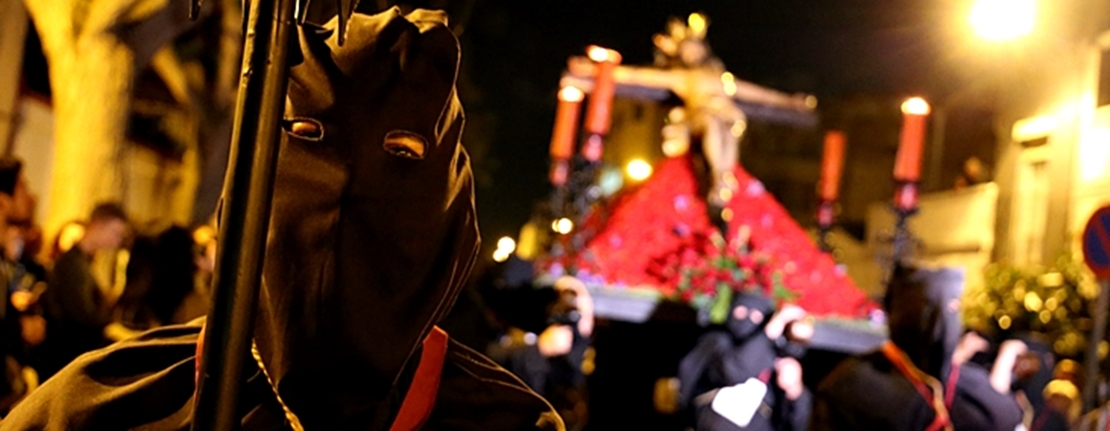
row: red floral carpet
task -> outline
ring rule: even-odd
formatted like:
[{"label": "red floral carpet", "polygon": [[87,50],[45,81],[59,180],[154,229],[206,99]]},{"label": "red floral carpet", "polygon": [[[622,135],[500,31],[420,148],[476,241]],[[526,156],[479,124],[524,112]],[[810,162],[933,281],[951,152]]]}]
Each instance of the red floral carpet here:
[{"label": "red floral carpet", "polygon": [[[713,254],[704,244],[691,239],[705,238],[715,230],[708,219],[705,201],[698,193],[696,180],[688,157],[662,159],[650,180],[625,192],[607,207],[605,222],[577,259],[578,275],[610,286],[655,289],[670,297],[689,300],[688,290],[677,282],[676,272],[686,268],[704,269]],[[735,172],[738,190],[728,205],[732,212],[729,239],[748,237],[747,248],[753,252],[738,259],[759,259],[758,267],[749,262],[740,262],[740,268],[755,268],[756,276],[746,278],[758,281],[769,291],[770,274],[774,273],[793,297],[791,301],[817,316],[865,317],[875,307],[826,253],[821,252],[802,229],[756,179],[739,167]]]}]

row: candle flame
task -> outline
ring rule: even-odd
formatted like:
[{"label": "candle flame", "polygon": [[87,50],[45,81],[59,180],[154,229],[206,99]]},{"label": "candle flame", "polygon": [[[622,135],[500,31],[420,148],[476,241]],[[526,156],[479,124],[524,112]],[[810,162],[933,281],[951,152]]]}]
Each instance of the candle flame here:
[{"label": "candle flame", "polygon": [[587,50],[587,56],[592,60],[596,62],[602,62],[608,59],[608,50],[600,46],[592,45]]},{"label": "candle flame", "polygon": [[559,99],[563,101],[574,102],[579,102],[584,99],[584,95],[583,91],[573,86],[566,86],[559,91],[558,95]]},{"label": "candle flame", "polygon": [[908,99],[900,106],[903,113],[911,115],[928,115],[930,112],[930,105],[923,98],[917,97],[913,97]]},{"label": "candle flame", "polygon": [[587,47],[587,57],[593,61],[598,63],[605,62],[615,63],[619,64],[622,60],[621,54],[617,51],[596,45],[591,45]]}]

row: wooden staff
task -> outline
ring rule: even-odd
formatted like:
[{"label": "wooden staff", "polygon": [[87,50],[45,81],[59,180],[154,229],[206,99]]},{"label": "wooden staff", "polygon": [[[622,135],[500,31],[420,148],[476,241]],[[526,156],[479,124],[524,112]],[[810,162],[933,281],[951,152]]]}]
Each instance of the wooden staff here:
[{"label": "wooden staff", "polygon": [[273,186],[287,86],[289,45],[292,39],[295,0],[251,0],[250,6],[232,140],[219,220],[218,248],[213,283],[214,304],[207,317],[192,425],[192,431],[231,431],[240,427],[238,403],[244,364],[249,355],[258,290],[260,285],[273,191]]}]

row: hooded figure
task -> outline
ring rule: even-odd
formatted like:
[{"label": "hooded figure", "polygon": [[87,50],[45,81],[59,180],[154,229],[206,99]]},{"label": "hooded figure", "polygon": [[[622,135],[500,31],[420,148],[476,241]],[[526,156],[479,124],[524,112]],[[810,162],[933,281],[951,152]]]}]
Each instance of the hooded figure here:
[{"label": "hooded figure", "polygon": [[885,301],[890,339],[879,351],[844,361],[822,381],[817,390],[812,421],[814,430],[849,430],[872,429],[897,430],[1013,430],[1022,422],[1022,412],[1014,397],[996,391],[991,387],[987,371],[973,364],[953,365],[952,357],[963,330],[958,310],[964,282],[963,271],[948,269],[933,270],[898,267],[894,273]]},{"label": "hooded figure", "polygon": [[[488,359],[452,340],[434,324],[450,310],[475,260],[479,243],[468,157],[459,143],[464,118],[454,89],[460,50],[443,13],[419,10],[404,16],[395,8],[374,16],[356,15],[350,21],[345,44],[339,45],[336,19],[321,28],[300,27],[299,42],[303,61],[291,68],[285,117],[285,136],[279,153],[272,213],[254,336],[253,361],[248,361],[241,403],[244,430],[563,429],[562,421],[546,401]],[[0,425],[0,429],[188,429],[192,412],[200,323],[159,329],[80,358],[39,389]]]},{"label": "hooded figure", "polygon": [[[804,391],[797,399],[787,400],[783,391],[776,383],[777,340],[771,340],[764,330],[775,311],[772,300],[757,292],[739,292],[732,298],[732,311],[725,320],[725,331],[712,331],[702,336],[695,347],[679,364],[680,402],[698,430],[727,431],[746,429],[757,430],[804,430],[809,414],[810,395]],[[736,407],[741,404],[750,408]]]},{"label": "hooded figure", "polygon": [[773,367],[774,346],[766,336],[762,336],[762,331],[774,311],[773,304],[767,297],[755,292],[737,292],[731,301],[732,311],[726,318],[724,327],[726,331],[712,331],[702,336],[693,350],[681,361],[678,376],[681,383],[680,402],[686,406],[697,396],[716,388],[742,383],[749,378],[757,377],[761,371]]}]

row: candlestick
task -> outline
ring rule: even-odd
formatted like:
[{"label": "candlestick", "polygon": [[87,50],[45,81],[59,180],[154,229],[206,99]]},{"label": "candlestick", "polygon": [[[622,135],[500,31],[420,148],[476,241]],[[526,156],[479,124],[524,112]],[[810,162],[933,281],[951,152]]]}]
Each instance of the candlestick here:
[{"label": "candlestick", "polygon": [[910,212],[916,209],[918,201],[918,188],[916,182],[906,181],[904,182],[900,182],[896,187],[894,202],[895,207],[898,210]]},{"label": "candlestick", "polygon": [[843,161],[845,149],[845,138],[843,132],[832,130],[826,133],[824,144],[824,149],[820,181],[819,196],[822,201],[829,202],[834,202],[838,199],[839,185],[843,169]]},{"label": "candlestick", "polygon": [[590,162],[599,162],[603,154],[603,140],[601,134],[590,134],[583,146],[582,151],[583,158]]},{"label": "candlestick", "polygon": [[819,203],[817,212],[818,232],[818,246],[823,252],[830,253],[834,250],[828,240],[828,234],[832,227],[834,219],[834,202],[823,200]]},{"label": "candlestick", "polygon": [[555,159],[552,163],[551,169],[549,176],[551,183],[557,187],[561,187],[565,185],[569,174],[569,159]]},{"label": "candlestick", "polygon": [[918,187],[926,126],[926,120],[931,108],[926,101],[916,96],[907,100],[902,104],[903,124],[899,149],[895,163],[894,176],[896,188],[892,206],[896,216],[892,242],[891,264],[886,269],[883,279],[883,286],[888,284],[895,268],[912,252],[914,240],[909,228],[908,219],[918,211]]}]

